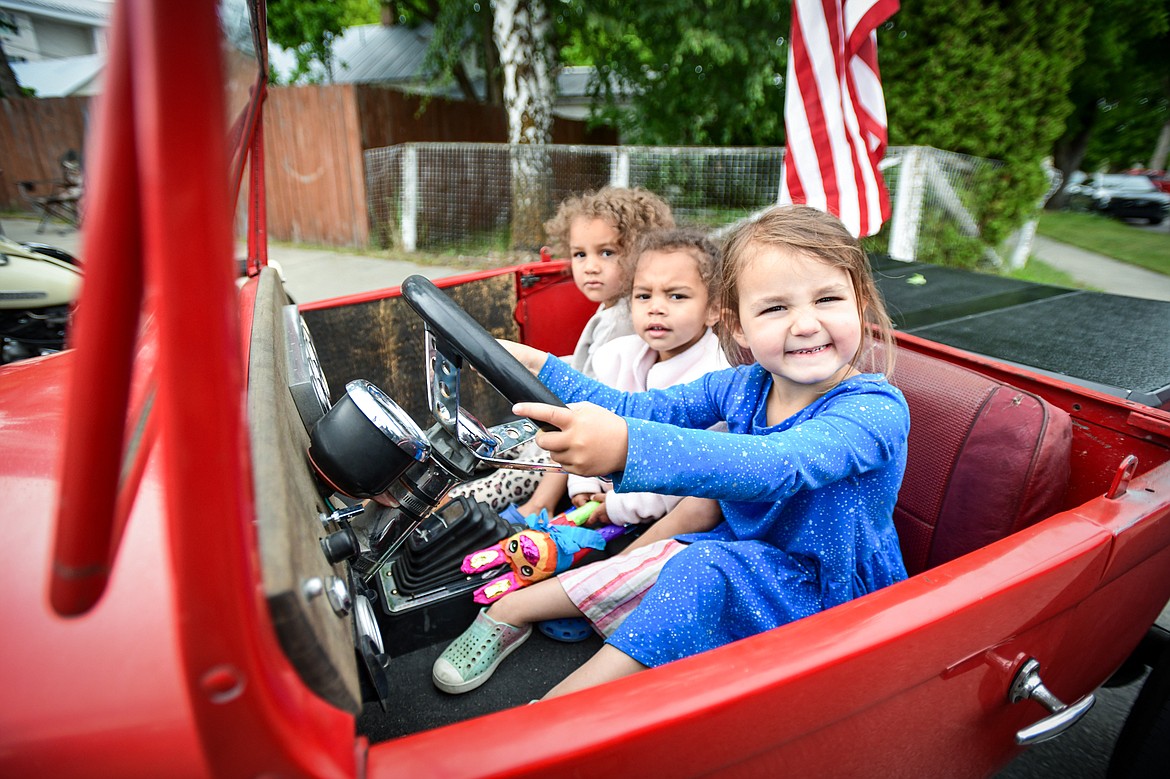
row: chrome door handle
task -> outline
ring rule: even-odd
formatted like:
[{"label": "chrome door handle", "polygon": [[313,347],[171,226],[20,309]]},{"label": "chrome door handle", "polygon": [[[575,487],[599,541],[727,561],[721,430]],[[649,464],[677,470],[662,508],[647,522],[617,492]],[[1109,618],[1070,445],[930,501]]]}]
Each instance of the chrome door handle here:
[{"label": "chrome door handle", "polygon": [[1055,738],[1075,724],[1088,712],[1095,702],[1095,696],[1090,693],[1070,705],[1066,705],[1050,692],[1039,676],[1040,663],[1035,659],[1030,657],[1021,667],[1015,677],[1009,692],[1009,701],[1014,704],[1027,699],[1034,699],[1050,711],[1050,715],[1017,732],[1016,743],[1022,745],[1029,745]]}]

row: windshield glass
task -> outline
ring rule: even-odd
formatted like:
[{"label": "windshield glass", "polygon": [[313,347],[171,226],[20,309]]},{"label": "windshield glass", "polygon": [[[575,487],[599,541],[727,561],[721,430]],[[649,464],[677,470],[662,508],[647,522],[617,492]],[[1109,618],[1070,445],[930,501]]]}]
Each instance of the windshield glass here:
[{"label": "windshield glass", "polygon": [[222,38],[221,44],[224,66],[226,105],[226,118],[229,132],[234,128],[248,107],[262,67],[257,57],[255,39],[252,27],[251,3],[247,0],[220,0],[218,13]]}]

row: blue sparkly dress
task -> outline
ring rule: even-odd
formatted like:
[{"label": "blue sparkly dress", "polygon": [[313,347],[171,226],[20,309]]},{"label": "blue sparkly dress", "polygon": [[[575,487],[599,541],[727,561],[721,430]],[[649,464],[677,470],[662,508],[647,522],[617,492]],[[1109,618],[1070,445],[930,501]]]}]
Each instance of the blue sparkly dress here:
[{"label": "blue sparkly dress", "polygon": [[[678,537],[689,546],[671,558],[644,599],[607,642],[651,668],[780,626],[906,578],[892,513],[905,469],[909,413],[903,394],[878,374],[863,374],[846,380],[791,417],[775,425],[767,425],[766,402],[773,379],[759,364],[714,372],[688,384],[641,393],[622,393],[583,376],[551,356],[538,376],[563,402],[589,401],[626,417],[629,439],[626,469],[612,476],[617,492],[652,492],[718,499],[724,518],[713,530]],[[706,430],[719,421],[727,422],[729,433]]]}]

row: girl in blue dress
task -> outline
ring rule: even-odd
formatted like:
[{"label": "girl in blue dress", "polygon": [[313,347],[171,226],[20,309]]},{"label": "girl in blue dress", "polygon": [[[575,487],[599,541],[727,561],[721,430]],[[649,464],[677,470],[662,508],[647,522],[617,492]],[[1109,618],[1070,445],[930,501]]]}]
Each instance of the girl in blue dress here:
[{"label": "girl in blue dress", "polygon": [[[491,605],[435,662],[432,680],[444,692],[461,693],[478,687],[531,632],[534,621],[584,615],[607,640],[596,655],[547,694],[554,697],[727,644],[810,615],[901,580],[906,576],[892,515],[905,467],[909,414],[903,395],[879,373],[864,373],[875,338],[885,342],[885,374],[893,370],[889,321],[860,244],[836,218],[806,206],[783,206],[737,228],[725,246],[722,336],[732,367],[684,385],[641,393],[621,393],[582,376],[554,357],[517,343],[504,345],[565,402],[584,402],[567,409],[525,402],[514,413],[555,425],[560,431],[539,434],[538,440],[569,473],[611,477],[617,492],[645,491],[690,496],[622,554],[515,592]],[[722,420],[729,432],[708,430]]]}]

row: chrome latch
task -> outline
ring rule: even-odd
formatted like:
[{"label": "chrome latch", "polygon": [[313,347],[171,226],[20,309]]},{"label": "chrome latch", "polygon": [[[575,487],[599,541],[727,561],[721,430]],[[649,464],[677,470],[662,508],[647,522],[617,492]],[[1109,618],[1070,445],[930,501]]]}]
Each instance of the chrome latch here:
[{"label": "chrome latch", "polygon": [[1040,664],[1035,658],[1029,658],[1018,671],[1010,688],[1009,700],[1012,704],[1028,699],[1036,700],[1052,714],[1017,732],[1015,741],[1021,745],[1029,745],[1042,742],[1059,736],[1082,718],[1096,702],[1093,694],[1088,694],[1070,705],[1066,705],[1050,692],[1041,679],[1039,674]]}]

